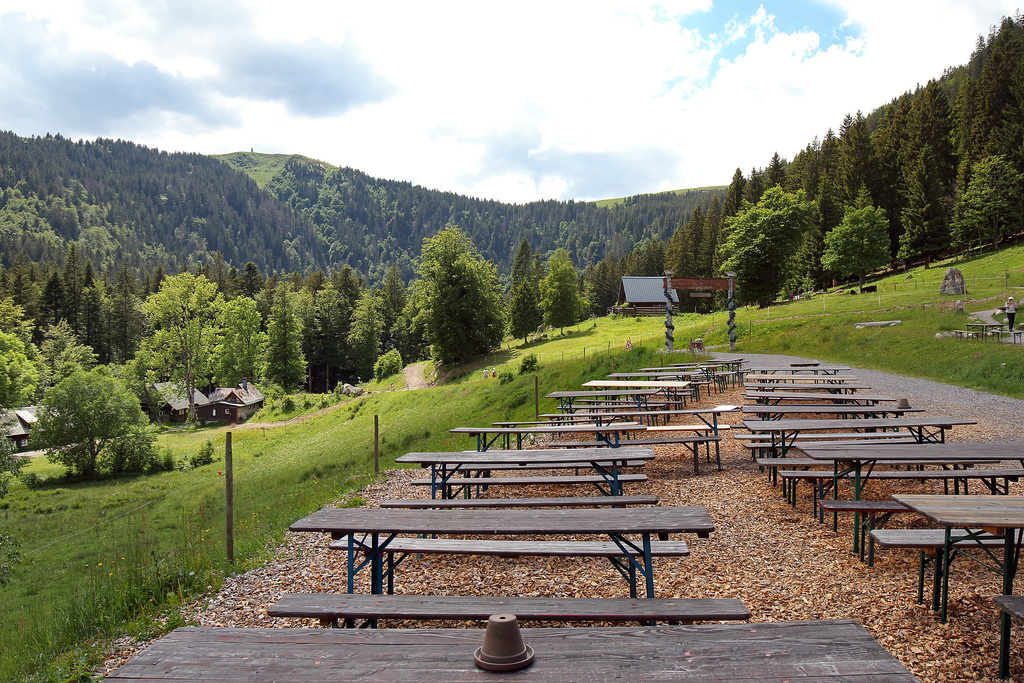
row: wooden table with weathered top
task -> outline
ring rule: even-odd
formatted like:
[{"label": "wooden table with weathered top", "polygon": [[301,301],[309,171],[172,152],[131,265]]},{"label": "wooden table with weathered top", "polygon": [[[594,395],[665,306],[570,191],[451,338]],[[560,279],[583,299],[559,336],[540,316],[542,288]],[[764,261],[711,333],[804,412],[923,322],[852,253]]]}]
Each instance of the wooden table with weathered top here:
[{"label": "wooden table with weathered top", "polygon": [[[1003,573],[1002,595],[1012,595],[1014,580],[1018,568],[1022,537],[1024,533],[1024,496],[1012,496],[892,495],[893,499],[945,528],[945,541],[942,557],[936,559],[936,572],[942,567],[940,619],[945,624],[947,614],[949,566],[952,558],[954,544],[975,540],[985,533],[1003,538],[1003,552],[1001,558],[990,552],[986,555]],[[1008,676],[1010,615],[1004,611],[1001,615],[1001,629],[999,671],[1000,678]]]},{"label": "wooden table with weathered top", "polygon": [[923,412],[924,408],[873,405],[869,406],[854,405],[828,402],[828,404],[814,403],[807,403],[795,405],[779,404],[749,404],[741,406],[743,413],[770,420],[781,418],[785,416],[822,415],[828,415],[840,418],[848,418],[868,417],[875,418],[898,417],[908,413]]},{"label": "wooden table with weathered top", "polygon": [[[382,593],[384,588],[383,561],[390,543],[400,535],[497,536],[564,536],[577,535],[606,536],[622,550],[622,564],[628,568],[632,594],[636,593],[634,570],[643,576],[647,597],[654,597],[654,570],[651,551],[651,536],[667,540],[669,534],[693,533],[700,537],[708,537],[715,527],[705,508],[698,506],[659,506],[646,508],[534,509],[495,510],[461,509],[415,509],[324,508],[293,523],[288,529],[297,532],[325,532],[335,539],[348,537],[348,592],[354,592],[355,574],[369,565],[371,593]],[[367,558],[357,563],[359,555],[365,553]]]},{"label": "wooden table with weathered top", "polygon": [[838,404],[863,405],[872,405],[882,402],[896,402],[897,398],[885,395],[874,395],[855,393],[844,393],[840,394],[815,391],[797,391],[747,390],[744,394],[745,399],[754,401],[759,404],[772,405],[783,403],[806,402],[828,402]]},{"label": "wooden table with weathered top", "polygon": [[544,434],[553,435],[580,434],[592,434],[596,441],[603,442],[614,449],[620,447],[620,435],[646,431],[646,426],[636,423],[625,423],[609,424],[567,424],[563,425],[545,424],[517,427],[502,427],[493,425],[480,427],[458,427],[448,430],[454,434],[466,434],[477,438],[477,451],[487,451],[501,438],[502,448],[506,450],[510,449],[512,436],[516,436],[516,449],[522,449],[524,436]]},{"label": "wooden table with weathered top", "polygon": [[[544,466],[552,469],[577,468],[582,463],[588,463],[604,480],[609,489],[603,492],[614,496],[621,495],[622,491],[619,481],[619,470],[631,462],[646,461],[654,458],[653,448],[645,447],[623,447],[615,449],[601,448],[567,450],[559,449],[511,450],[490,450],[482,452],[412,452],[396,458],[396,462],[405,464],[412,463],[431,468],[431,498],[450,498],[451,480],[460,475],[471,477],[487,467],[530,466]],[[486,477],[475,477],[480,485],[486,485]]]},{"label": "wooden table with weathered top", "polygon": [[544,398],[553,398],[559,401],[558,409],[564,413],[573,413],[576,409],[575,404],[578,399],[608,398],[606,399],[625,398],[635,403],[638,410],[645,410],[648,405],[648,399],[659,393],[659,389],[638,389],[623,388],[603,391],[573,390],[557,391],[546,394]]},{"label": "wooden table with weathered top", "polygon": [[[802,453],[813,460],[833,464],[833,499],[838,499],[838,485],[841,478],[852,483],[853,500],[860,500],[864,489],[875,467],[879,464],[890,466],[936,466],[954,469],[1008,460],[1018,460],[1024,468],[1024,443],[974,442],[957,442],[929,444],[862,444],[851,443],[799,448]],[[854,512],[854,528],[858,530],[860,522],[859,513]],[[854,552],[858,552],[859,540],[856,533],[854,539]]]},{"label": "wooden table with weathered top", "polygon": [[[531,666],[505,675],[518,681],[570,683],[615,680],[644,681],[690,680],[911,682],[918,680],[855,620],[825,620],[684,626],[521,629],[525,643],[536,652]],[[427,683],[457,683],[495,680],[502,676],[476,668],[473,655],[483,642],[483,629],[330,629],[181,627],[156,641],[109,675],[107,680],[121,682],[170,680],[267,683],[271,681],[324,682],[363,680]]]},{"label": "wooden table with weathered top", "polygon": [[915,417],[843,419],[826,420],[814,419],[791,419],[767,420],[747,419],[743,421],[744,427],[752,432],[769,434],[772,447],[780,457],[785,457],[787,452],[801,432],[838,431],[867,431],[906,430],[919,443],[945,443],[945,431],[955,426],[976,424],[975,420],[942,416]]}]

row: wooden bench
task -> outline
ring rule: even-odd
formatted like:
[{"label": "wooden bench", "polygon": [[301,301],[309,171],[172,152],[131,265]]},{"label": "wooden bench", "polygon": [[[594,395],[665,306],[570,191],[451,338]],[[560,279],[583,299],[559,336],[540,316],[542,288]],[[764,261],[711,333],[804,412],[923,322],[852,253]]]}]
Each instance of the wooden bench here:
[{"label": "wooden bench", "polygon": [[[936,558],[940,557],[945,546],[945,529],[875,529],[870,532],[871,539],[880,547],[902,549],[911,549],[919,551],[917,598],[919,604],[923,602],[923,588],[925,571],[928,564],[932,564],[933,582],[933,591],[932,610],[939,610],[939,603],[943,568]],[[998,550],[1004,546],[1004,539],[976,530],[972,530],[981,534],[978,540],[966,540],[954,543],[950,564],[961,551],[981,546]]]},{"label": "wooden bench", "polygon": [[874,541],[868,537],[869,532],[877,528],[881,528],[896,514],[910,513],[911,511],[899,502],[891,500],[839,500],[825,498],[818,500],[818,507],[820,514],[819,521],[824,522],[823,516],[827,512],[833,512],[833,531],[837,530],[837,515],[841,512],[849,512],[864,515],[860,520],[859,528],[854,528],[854,552],[859,552],[860,559],[864,562],[866,550],[868,566],[873,566],[874,552]]},{"label": "wooden bench", "polygon": [[[599,488],[608,482],[605,478],[599,475],[553,475],[549,476],[522,476],[474,478],[462,478],[449,480],[448,484],[451,488],[451,497],[457,495],[456,491],[463,490],[467,487],[479,486],[483,487],[517,485],[550,485],[573,484],[591,484]],[[648,478],[645,474],[627,474],[618,474],[618,480],[620,484],[646,482]],[[410,484],[430,486],[434,483],[429,479],[413,479]]]},{"label": "wooden bench", "polygon": [[635,495],[574,497],[489,498],[451,499],[402,499],[386,500],[381,502],[381,508],[406,508],[410,509],[449,508],[502,508],[525,507],[583,507],[645,505],[657,505],[659,500],[656,495]]},{"label": "wooden bench", "polygon": [[1009,649],[1011,630],[1010,617],[1024,621],[1024,596],[1008,595],[1000,595],[993,598],[994,603],[999,607],[1003,614],[1001,620],[1000,645],[999,668],[999,677],[1006,678],[1009,674]]},{"label": "wooden bench", "polygon": [[[643,437],[623,440],[619,444],[623,446],[683,445],[689,449],[693,457],[693,466],[695,475],[699,473],[699,447],[704,444],[706,451],[706,457],[710,462],[710,445],[721,440],[720,436],[709,434],[697,436],[682,436],[649,438]],[[550,448],[586,448],[601,447],[600,443],[592,441],[553,441],[546,445]],[[721,459],[716,450],[716,462],[718,470],[721,470]],[[652,431],[649,427],[647,431]]]},{"label": "wooden bench", "polygon": [[[387,594],[393,594],[394,573],[398,566],[411,554],[419,555],[426,554],[493,556],[510,558],[531,556],[540,557],[593,557],[609,559],[617,570],[629,581],[634,573],[634,566],[624,559],[625,550],[613,541],[529,540],[505,540],[397,537],[393,539],[383,550],[387,556],[386,566],[383,570],[383,576],[387,581]],[[689,549],[685,541],[662,540],[650,541],[651,557],[684,557],[689,555]],[[348,551],[349,541],[347,535],[331,542],[328,547],[333,550]],[[630,555],[643,557],[643,549],[634,543],[626,546]]]},{"label": "wooden bench", "polygon": [[[1007,495],[1010,481],[1017,481],[1024,476],[1024,469],[1018,468],[998,469],[990,468],[978,469],[934,470],[907,470],[903,471],[891,470],[874,470],[869,479],[887,480],[922,481],[940,480],[944,482],[947,494],[949,482],[953,481],[955,493],[959,493],[961,484],[967,494],[969,480],[976,480],[986,485],[992,494]],[[814,489],[814,499],[812,503],[812,513],[817,517],[821,516],[818,505],[830,489],[834,476],[834,470],[780,470],[777,475],[783,482],[783,494],[794,508],[797,503],[796,489],[798,481],[810,481]]]},{"label": "wooden bench", "polygon": [[954,330],[950,333],[961,339],[968,339],[972,338],[976,339],[980,339],[981,335],[980,331],[974,330]]},{"label": "wooden bench", "polygon": [[[908,432],[894,431],[888,432],[817,433],[802,433],[796,435],[790,448],[829,446],[841,441],[855,441],[859,444],[900,443],[919,443],[916,437]],[[752,458],[756,460],[760,453],[775,453],[779,446],[775,444],[764,434],[733,434],[734,438],[741,441],[743,447],[751,451]]]},{"label": "wooden bench", "polygon": [[519,621],[623,621],[683,623],[688,624],[697,621],[722,621],[747,620],[751,616],[749,610],[738,599],[586,598],[509,597],[485,596],[379,595],[323,593],[306,594],[299,593],[286,595],[268,608],[268,615],[276,617],[307,618],[318,619],[321,625],[337,627],[340,621],[351,628],[357,619],[469,620],[482,621],[497,613],[514,613]]}]

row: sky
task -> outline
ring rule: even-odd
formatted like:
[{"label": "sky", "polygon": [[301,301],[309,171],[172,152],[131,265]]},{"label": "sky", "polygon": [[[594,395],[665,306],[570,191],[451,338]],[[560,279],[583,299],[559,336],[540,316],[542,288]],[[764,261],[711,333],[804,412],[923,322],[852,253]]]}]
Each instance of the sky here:
[{"label": "sky", "polygon": [[845,115],[869,111],[967,61],[979,37],[1017,10],[1019,0],[822,0],[498,1],[190,0],[0,0],[0,128],[25,137],[52,133],[75,139],[120,138],[163,150],[216,154],[238,151],[297,154],[430,188],[516,203],[545,199],[590,200],[729,183],[735,171],[766,167],[774,152],[789,160],[815,138],[839,129]]}]

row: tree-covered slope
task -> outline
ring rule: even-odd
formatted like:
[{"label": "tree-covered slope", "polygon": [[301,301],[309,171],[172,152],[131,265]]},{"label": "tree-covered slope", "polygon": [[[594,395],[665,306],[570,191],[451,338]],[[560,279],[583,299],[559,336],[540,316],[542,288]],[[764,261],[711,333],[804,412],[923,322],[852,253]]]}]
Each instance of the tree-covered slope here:
[{"label": "tree-covered slope", "polygon": [[70,242],[77,242],[79,253],[103,270],[122,263],[149,271],[159,262],[172,273],[182,267],[211,262],[219,251],[228,263],[240,267],[252,260],[263,270],[293,271],[327,266],[324,245],[308,221],[260,189],[249,176],[211,157],[195,154],[171,154],[120,140],[73,141],[59,136],[21,138],[11,132],[0,132],[0,255],[8,269],[20,254],[33,263],[61,263]]}]

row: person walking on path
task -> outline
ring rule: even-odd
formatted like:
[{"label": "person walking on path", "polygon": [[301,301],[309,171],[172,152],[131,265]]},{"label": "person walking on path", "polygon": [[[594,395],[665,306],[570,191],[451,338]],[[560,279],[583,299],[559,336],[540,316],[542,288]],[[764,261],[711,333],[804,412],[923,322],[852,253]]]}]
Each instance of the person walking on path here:
[{"label": "person walking on path", "polygon": [[1008,330],[1013,330],[1014,322],[1015,321],[1016,305],[1013,297],[1011,295],[1007,301],[1004,308],[1007,315],[1007,320]]}]

